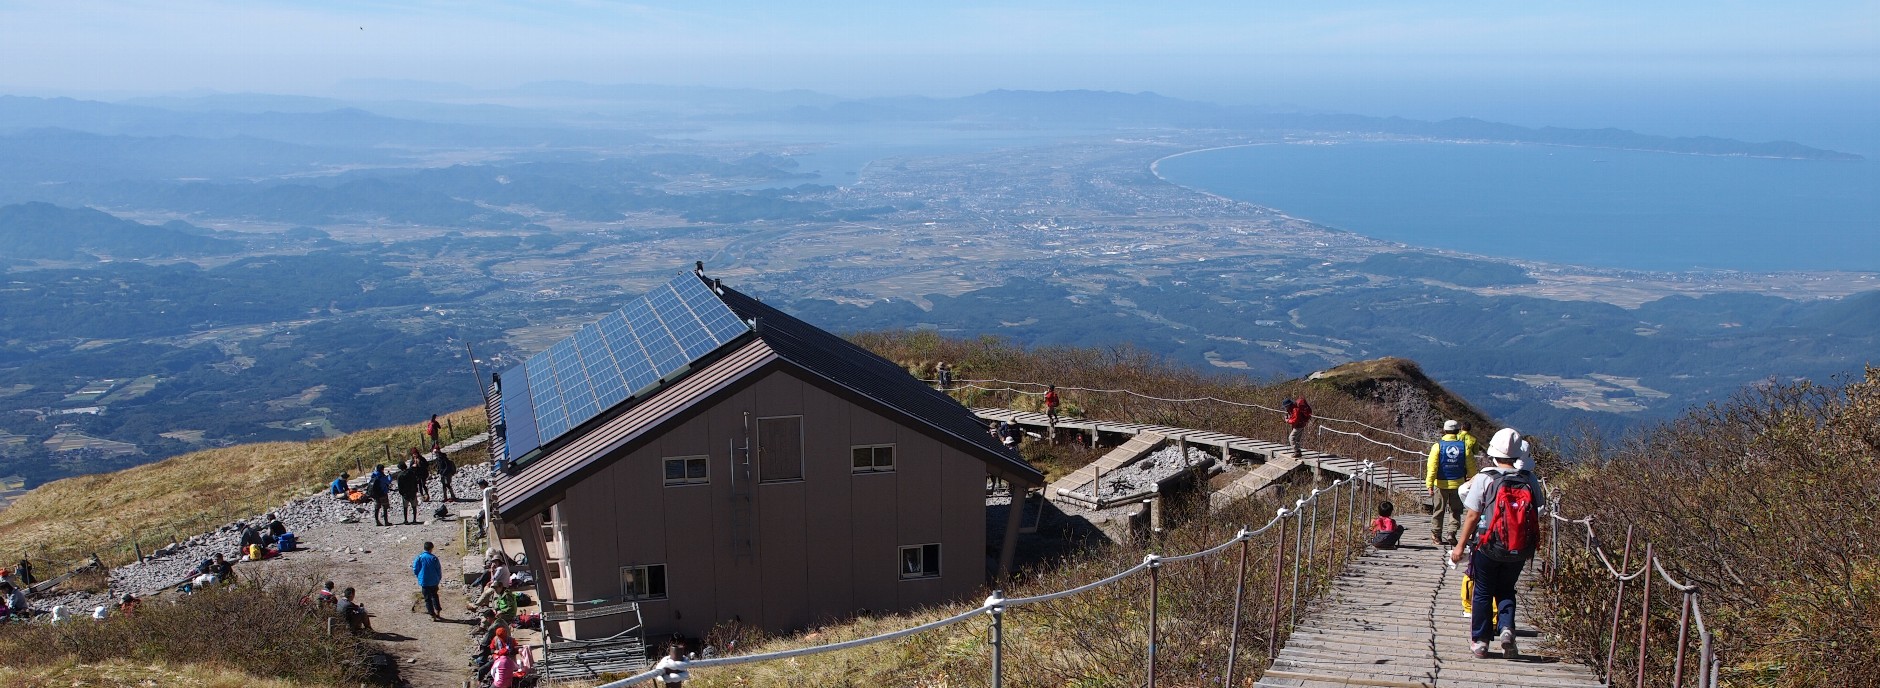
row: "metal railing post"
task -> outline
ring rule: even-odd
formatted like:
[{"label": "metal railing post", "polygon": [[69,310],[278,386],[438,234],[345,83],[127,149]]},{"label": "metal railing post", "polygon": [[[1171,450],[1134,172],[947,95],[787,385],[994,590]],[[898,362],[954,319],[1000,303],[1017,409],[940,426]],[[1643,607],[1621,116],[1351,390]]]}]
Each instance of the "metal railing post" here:
[{"label": "metal railing post", "polygon": [[1251,542],[1250,530],[1244,527],[1237,536],[1241,539],[1239,565],[1230,631],[1226,671],[1223,686],[1229,688],[1233,685],[1237,647],[1245,588],[1246,572]]},{"label": "metal railing post", "polygon": [[1299,596],[1299,583],[1302,551],[1301,542],[1304,538],[1303,523],[1303,518],[1300,514],[1304,506],[1304,500],[1296,500],[1293,516],[1295,521],[1292,582],[1292,591],[1289,603],[1288,627],[1289,631],[1296,627],[1297,607]]},{"label": "metal railing post", "polygon": [[1150,554],[1145,558],[1149,568],[1150,591],[1147,659],[1147,688],[1156,688],[1156,664],[1158,633],[1158,622],[1159,574],[1160,563],[1158,555]]},{"label": "metal railing post", "polygon": [[1335,487],[1330,493],[1332,497],[1332,511],[1329,521],[1330,538],[1328,542],[1327,575],[1328,583],[1331,577],[1333,566],[1337,556],[1337,544],[1339,540],[1340,523],[1339,518],[1342,497],[1342,492]]},{"label": "metal railing post", "polygon": [[1652,581],[1651,571],[1654,549],[1652,544],[1648,542],[1645,549],[1644,564],[1641,570],[1643,579],[1643,583],[1638,651],[1637,676],[1634,686],[1643,687],[1647,661],[1647,648],[1650,617],[1650,608]]},{"label": "metal railing post", "polygon": [[[1609,685],[1612,680],[1612,665],[1616,651],[1616,646],[1625,580],[1620,578],[1617,584],[1609,640],[1608,653],[1604,667],[1604,675]],[[1629,563],[1633,537],[1633,526],[1628,526],[1622,563],[1618,573],[1621,577],[1629,567]]]},{"label": "metal railing post", "polygon": [[987,601],[988,610],[992,618],[992,631],[991,644],[992,663],[991,688],[1002,688],[1002,660],[1003,630],[1002,625],[1003,605],[997,603],[1003,600],[1001,591],[995,590],[992,595]]},{"label": "metal railing post", "polygon": [[[1310,495],[1311,507],[1311,521],[1310,536],[1307,541],[1306,546],[1307,550],[1306,557],[1308,564],[1316,562],[1316,544],[1319,526],[1319,506],[1322,490],[1315,488]],[[1307,584],[1308,595],[1311,588],[1312,580],[1308,575]]]},{"label": "metal railing post", "polygon": [[[1283,519],[1287,516],[1287,510],[1282,508],[1277,510],[1275,528],[1277,535],[1274,551],[1274,565],[1271,625],[1269,635],[1268,659],[1277,658],[1277,640],[1279,633],[1280,602],[1282,595],[1284,576],[1284,553],[1286,542],[1286,532]],[[1708,647],[1708,639],[1706,635],[1706,647]]]}]

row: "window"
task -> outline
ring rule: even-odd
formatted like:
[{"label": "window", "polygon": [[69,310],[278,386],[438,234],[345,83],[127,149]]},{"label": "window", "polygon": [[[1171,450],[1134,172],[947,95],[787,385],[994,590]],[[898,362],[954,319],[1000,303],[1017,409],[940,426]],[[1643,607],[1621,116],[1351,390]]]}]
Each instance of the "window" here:
[{"label": "window", "polygon": [[622,567],[621,572],[624,600],[664,599],[667,597],[666,582],[666,565],[644,565]]},{"label": "window", "polygon": [[686,456],[664,458],[664,484],[668,486],[700,484],[709,483],[709,456]]},{"label": "window", "polygon": [[868,446],[856,446],[852,448],[852,470],[856,473],[885,472],[894,470],[894,445],[870,445]]},{"label": "window", "polygon": [[905,579],[930,578],[940,576],[940,544],[926,544],[925,545],[905,546],[900,548],[900,578]]},{"label": "window", "polygon": [[788,416],[786,417],[760,418],[758,422],[758,453],[760,482],[769,482],[799,480],[803,479],[802,450],[802,416]]}]

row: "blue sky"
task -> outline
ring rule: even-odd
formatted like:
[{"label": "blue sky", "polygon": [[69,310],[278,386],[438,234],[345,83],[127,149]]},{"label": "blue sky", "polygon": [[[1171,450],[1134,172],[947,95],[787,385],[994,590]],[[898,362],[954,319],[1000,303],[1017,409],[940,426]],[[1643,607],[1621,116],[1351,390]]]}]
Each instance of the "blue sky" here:
[{"label": "blue sky", "polygon": [[[346,0],[271,2],[221,0],[0,0],[0,91],[107,93],[198,89],[317,93],[354,78],[416,79],[495,87],[549,79],[821,90],[842,95],[957,95],[995,88],[1144,90],[1224,102],[1267,103],[1421,116],[1472,114],[1530,120],[1589,99],[1619,107],[1626,98],[1667,99],[1670,92],[1691,103],[1739,100],[1804,97],[1829,110],[1880,85],[1880,1],[1817,0],[1805,3],[1590,0],[1581,2],[1283,2],[1275,0],[950,2],[617,2],[594,0],[356,2]],[[1508,103],[1530,103],[1531,113],[1493,111]]]}]

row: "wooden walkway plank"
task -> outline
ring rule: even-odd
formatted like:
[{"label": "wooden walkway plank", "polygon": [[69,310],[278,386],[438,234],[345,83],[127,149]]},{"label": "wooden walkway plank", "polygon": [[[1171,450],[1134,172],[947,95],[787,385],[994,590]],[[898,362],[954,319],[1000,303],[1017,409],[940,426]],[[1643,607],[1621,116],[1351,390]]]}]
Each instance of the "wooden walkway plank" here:
[{"label": "wooden walkway plank", "polygon": [[1530,593],[1517,598],[1519,658],[1502,658],[1499,645],[1492,644],[1488,658],[1476,659],[1470,651],[1469,624],[1462,616],[1459,593],[1462,572],[1443,565],[1445,551],[1428,542],[1415,542],[1414,535],[1428,532],[1430,520],[1426,514],[1398,512],[1397,519],[1406,529],[1406,546],[1393,551],[1370,550],[1347,566],[1317,606],[1302,618],[1271,667],[1256,685],[1274,688],[1317,688],[1323,686],[1422,686],[1426,688],[1472,688],[1480,686],[1516,686],[1526,688],[1594,688],[1603,685],[1590,669],[1563,660],[1549,648],[1549,639],[1524,623],[1535,597]]}]

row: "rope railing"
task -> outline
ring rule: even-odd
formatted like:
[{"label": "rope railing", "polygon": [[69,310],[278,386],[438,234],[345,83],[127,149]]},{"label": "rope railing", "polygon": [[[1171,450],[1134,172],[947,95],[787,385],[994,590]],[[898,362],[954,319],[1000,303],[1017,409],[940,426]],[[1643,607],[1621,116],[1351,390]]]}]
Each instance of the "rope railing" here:
[{"label": "rope railing", "polygon": [[1637,581],[1642,589],[1639,605],[1639,625],[1634,686],[1645,685],[1651,635],[1652,605],[1652,571],[1679,596],[1679,617],[1670,686],[1681,688],[1686,672],[1686,657],[1690,652],[1689,641],[1694,622],[1699,645],[1697,652],[1699,664],[1694,685],[1698,688],[1716,688],[1720,679],[1722,663],[1716,652],[1713,634],[1705,622],[1699,588],[1696,584],[1678,582],[1667,570],[1651,543],[1645,543],[1642,561],[1636,571],[1627,574],[1634,551],[1634,529],[1628,526],[1620,564],[1614,567],[1594,526],[1594,514],[1575,519],[1562,515],[1557,500],[1549,507],[1551,540],[1549,576],[1556,575],[1558,567],[1558,523],[1580,525],[1585,531],[1585,547],[1590,550],[1615,586],[1603,674],[1608,685],[1612,685],[1614,661],[1617,655],[1625,592],[1628,584]]},{"label": "rope railing", "polygon": [[[1281,409],[1250,402],[1237,401],[1206,395],[1198,397],[1161,397],[1121,388],[1112,389],[1071,386],[1058,386],[1059,391],[1070,391],[1105,394],[1123,394],[1149,400],[1174,403],[1212,402],[1247,408],[1253,408],[1275,413],[1285,413]],[[947,381],[953,384],[944,385],[941,390],[949,392],[964,389],[974,389],[993,392],[1009,392],[1030,396],[1041,396],[1047,392],[1018,389],[1010,385],[1043,388],[1052,386],[1046,383],[1004,380],[995,378],[975,379],[956,379]],[[1354,425],[1378,432],[1396,436],[1415,442],[1432,442],[1432,440],[1382,428],[1357,420],[1314,414],[1313,420]],[[1003,387],[985,387],[979,383],[995,383],[1009,386]],[[939,384],[940,380],[922,378],[926,383]]]},{"label": "rope railing", "polygon": [[[1363,525],[1356,515],[1361,507],[1371,510],[1381,491],[1369,480],[1376,466],[1368,460],[1361,470],[1297,500],[1291,508],[1279,508],[1272,519],[1258,529],[1242,527],[1233,538],[1194,552],[1167,556],[1148,553],[1141,562],[1103,578],[1064,590],[1007,599],[997,590],[977,606],[934,621],[866,637],[813,646],[754,654],[686,660],[670,670],[689,672],[704,669],[783,660],[851,649],[900,639],[958,624],[984,615],[991,617],[991,687],[1001,688],[1003,672],[1003,624],[1005,611],[1017,607],[1041,604],[1111,586],[1144,572],[1149,575],[1148,643],[1145,652],[1146,687],[1156,686],[1159,569],[1166,566],[1220,555],[1239,545],[1240,556],[1225,672],[1228,685],[1233,684],[1242,616],[1242,602],[1246,595],[1249,552],[1253,539],[1269,532],[1277,533],[1274,545],[1274,594],[1266,661],[1276,657],[1281,626],[1289,632],[1296,624],[1300,603],[1309,602],[1315,586],[1322,593],[1324,584],[1312,582],[1317,570],[1305,573],[1303,569],[1322,564],[1327,579],[1350,558],[1355,536],[1348,535]],[[1332,546],[1326,546],[1322,563],[1313,552],[1301,556],[1299,547],[1307,520],[1311,520],[1312,544],[1316,546],[1320,520],[1330,520]],[[623,688],[649,682],[666,673],[668,669],[652,669],[596,688]],[[1288,558],[1292,561],[1293,594],[1289,603],[1281,604],[1281,574]],[[1295,536],[1293,556],[1287,557],[1287,527],[1289,518]],[[1330,501],[1328,519],[1318,517],[1322,501]],[[1344,549],[1337,548],[1341,523],[1347,536]],[[1301,574],[1306,573],[1307,593],[1302,597],[1299,587]],[[1294,620],[1283,624],[1281,606],[1290,606],[1284,617]]]}]

